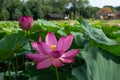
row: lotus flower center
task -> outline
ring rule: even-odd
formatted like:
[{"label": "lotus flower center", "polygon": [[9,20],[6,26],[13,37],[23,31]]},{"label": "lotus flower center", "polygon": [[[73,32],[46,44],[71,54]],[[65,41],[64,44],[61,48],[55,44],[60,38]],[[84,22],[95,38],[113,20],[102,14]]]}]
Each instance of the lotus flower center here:
[{"label": "lotus flower center", "polygon": [[52,52],[51,53],[52,57],[55,58],[59,58],[61,55],[59,51],[54,51]]},{"label": "lotus flower center", "polygon": [[53,50],[51,51],[55,51],[56,47],[56,45],[52,45],[49,47]]}]

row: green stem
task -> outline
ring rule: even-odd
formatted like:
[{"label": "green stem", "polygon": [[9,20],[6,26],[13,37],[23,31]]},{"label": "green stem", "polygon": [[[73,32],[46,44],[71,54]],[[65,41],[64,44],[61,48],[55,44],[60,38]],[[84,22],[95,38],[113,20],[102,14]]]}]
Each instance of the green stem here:
[{"label": "green stem", "polygon": [[[26,31],[25,29],[25,34],[27,39],[29,39],[28,41],[30,41],[29,37],[29,31],[28,30]],[[25,71],[27,69],[28,63],[28,59],[26,57],[25,66]],[[29,42],[28,42],[29,44],[31,43]]]},{"label": "green stem", "polygon": [[15,62],[16,66],[15,64],[16,68],[15,68],[16,80],[17,80],[17,76],[18,68],[18,62],[17,53],[16,56],[16,64]]},{"label": "green stem", "polygon": [[[29,31],[27,29],[26,34],[28,39],[29,39],[30,50],[32,53],[32,47],[29,34]],[[27,69],[28,63],[28,59],[26,59],[26,62],[25,69]]]},{"label": "green stem", "polygon": [[57,67],[55,67],[56,79],[59,80],[60,80],[58,71]]},{"label": "green stem", "polygon": [[13,64],[13,69],[15,72],[15,80],[17,80],[16,73],[15,64]]},{"label": "green stem", "polygon": [[32,47],[30,39],[29,38],[30,50],[32,53]]},{"label": "green stem", "polygon": [[29,38],[29,31],[27,29],[26,33],[28,40]]},{"label": "green stem", "polygon": [[3,78],[4,80],[6,76],[6,72],[4,72],[4,76]]},{"label": "green stem", "polygon": [[32,47],[29,35],[29,31],[27,29],[26,34],[27,32],[27,37],[29,40],[30,48],[31,50],[30,51],[32,52]]},{"label": "green stem", "polygon": [[8,70],[9,80],[11,80],[11,76],[10,69],[10,62],[8,62]]}]

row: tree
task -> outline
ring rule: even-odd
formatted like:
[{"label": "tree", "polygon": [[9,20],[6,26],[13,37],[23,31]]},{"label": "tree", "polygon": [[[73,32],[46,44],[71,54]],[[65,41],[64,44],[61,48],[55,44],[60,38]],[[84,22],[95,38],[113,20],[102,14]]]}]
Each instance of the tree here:
[{"label": "tree", "polygon": [[[64,15],[65,13],[68,14],[70,15],[68,16],[73,16],[73,18],[81,16],[85,16],[85,15],[90,17],[90,15],[92,12],[92,8],[88,8],[87,6],[89,5],[89,1],[87,0],[0,0],[0,9],[1,11],[3,7],[7,9],[9,13],[10,18],[8,19],[13,20],[13,19],[17,20],[19,14],[20,17],[20,15],[33,16],[34,19],[43,18],[44,18],[45,15],[49,13],[56,13]],[[86,9],[90,9],[88,10],[86,12]],[[90,10],[90,14],[89,12]]]},{"label": "tree", "polygon": [[[14,17],[17,15],[17,12],[19,16],[19,14],[23,15],[22,14],[23,5],[21,0],[10,0],[11,2],[10,3],[10,7],[9,5],[8,10],[10,14],[10,20],[15,20],[13,19],[18,20],[16,18],[18,17]],[[14,16],[14,14],[15,14],[15,15]]]},{"label": "tree", "polygon": [[33,16],[30,9],[25,5],[24,6],[22,11],[22,15],[27,16]]},{"label": "tree", "polygon": [[7,9],[6,8],[2,8],[2,10],[0,12],[0,20],[9,20],[9,13]]},{"label": "tree", "polygon": [[112,9],[108,7],[102,7],[104,8],[100,9],[100,12],[103,13],[111,13],[112,11]]},{"label": "tree", "polygon": [[[53,7],[53,11],[54,13],[56,9],[56,13],[60,13],[63,14],[65,11],[65,6],[67,2],[68,4],[69,0],[51,0],[51,6]],[[57,10],[58,10],[58,11],[57,12]]]},{"label": "tree", "polygon": [[88,6],[89,2],[88,0],[72,0],[68,3],[72,3],[72,7],[70,9],[71,14],[70,15],[74,14],[73,15],[75,19],[75,17],[84,16],[82,14],[84,13],[82,13],[87,6]]},{"label": "tree", "polygon": [[12,16],[13,21],[14,20],[18,20],[19,18],[22,14],[20,10],[16,8],[13,13]]},{"label": "tree", "polygon": [[11,2],[11,0],[0,0],[0,9],[4,8],[8,8],[10,6]]},{"label": "tree", "polygon": [[120,6],[118,6],[114,8],[117,10],[120,11]]},{"label": "tree", "polygon": [[99,18],[98,11],[101,9],[98,7],[92,7],[92,14],[93,14],[92,18],[98,19]]}]

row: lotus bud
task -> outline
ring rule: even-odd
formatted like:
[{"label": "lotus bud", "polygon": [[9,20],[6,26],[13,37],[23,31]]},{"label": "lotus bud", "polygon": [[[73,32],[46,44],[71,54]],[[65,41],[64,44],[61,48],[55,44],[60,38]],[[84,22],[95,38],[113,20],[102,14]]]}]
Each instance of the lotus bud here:
[{"label": "lotus bud", "polygon": [[19,25],[21,29],[26,30],[30,30],[32,28],[33,24],[33,18],[30,16],[21,16],[19,19]]}]

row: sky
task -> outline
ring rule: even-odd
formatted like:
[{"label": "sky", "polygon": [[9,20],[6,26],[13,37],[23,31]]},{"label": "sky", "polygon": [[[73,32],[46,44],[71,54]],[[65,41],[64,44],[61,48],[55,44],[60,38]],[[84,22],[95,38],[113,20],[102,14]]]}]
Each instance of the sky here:
[{"label": "sky", "polygon": [[116,6],[120,6],[120,0],[89,0],[91,6],[96,7],[96,6],[101,8],[106,5],[110,5],[116,7]]}]

